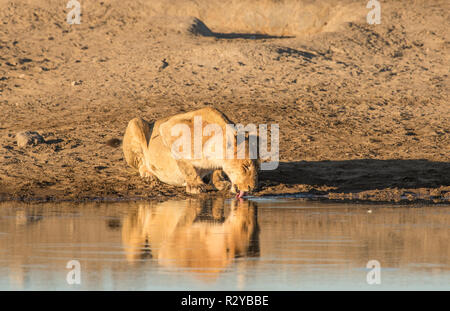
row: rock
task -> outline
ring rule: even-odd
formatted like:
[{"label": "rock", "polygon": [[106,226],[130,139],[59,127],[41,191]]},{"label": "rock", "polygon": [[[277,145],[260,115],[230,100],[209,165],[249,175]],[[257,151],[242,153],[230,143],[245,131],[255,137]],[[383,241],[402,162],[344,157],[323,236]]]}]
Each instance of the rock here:
[{"label": "rock", "polygon": [[120,146],[122,142],[120,142],[122,141],[116,138],[112,138],[114,139],[109,139],[106,143],[108,146],[113,147],[115,148]]},{"label": "rock", "polygon": [[162,65],[160,66],[159,71],[163,70],[164,69],[169,66],[169,63],[165,60],[167,59],[163,59],[162,61]]},{"label": "rock", "polygon": [[27,131],[23,131],[16,134],[17,145],[20,147],[25,147],[28,145],[37,145],[45,142],[44,138],[39,134],[36,132]]}]

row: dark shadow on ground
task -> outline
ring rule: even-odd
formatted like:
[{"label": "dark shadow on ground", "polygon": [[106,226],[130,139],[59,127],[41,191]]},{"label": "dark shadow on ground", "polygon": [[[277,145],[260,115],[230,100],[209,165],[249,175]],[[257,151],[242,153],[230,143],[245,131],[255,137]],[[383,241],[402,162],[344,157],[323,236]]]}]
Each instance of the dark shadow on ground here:
[{"label": "dark shadow on ground", "polygon": [[262,171],[259,178],[262,184],[270,185],[284,184],[288,185],[301,184],[316,186],[320,186],[337,187],[332,192],[355,192],[369,190],[392,188],[435,188],[443,186],[450,186],[450,162],[434,162],[426,160],[383,160],[363,159],[361,160],[331,161],[320,161],[308,162],[304,161],[294,162],[281,162],[276,170],[272,171]]},{"label": "dark shadow on ground", "polygon": [[296,57],[300,57],[310,60],[318,56],[314,54],[309,52],[298,50],[287,47],[281,47],[276,50],[278,54],[283,55]]},{"label": "dark shadow on ground", "polygon": [[59,139],[53,139],[49,140],[46,140],[45,143],[49,145],[56,144],[63,142],[65,140]]},{"label": "dark shadow on ground", "polygon": [[202,36],[207,37],[214,37],[220,39],[250,39],[254,40],[267,39],[276,39],[293,38],[293,36],[277,36],[265,34],[240,33],[222,33],[214,32],[207,27],[202,21],[198,19],[194,19],[194,21],[189,30],[193,34]]}]

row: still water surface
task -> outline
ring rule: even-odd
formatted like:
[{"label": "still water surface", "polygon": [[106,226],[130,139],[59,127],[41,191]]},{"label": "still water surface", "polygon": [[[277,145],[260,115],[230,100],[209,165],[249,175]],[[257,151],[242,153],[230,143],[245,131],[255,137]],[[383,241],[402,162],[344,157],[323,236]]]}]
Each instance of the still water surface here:
[{"label": "still water surface", "polygon": [[[0,203],[0,290],[325,290],[418,290],[450,290],[450,206],[433,206],[409,207],[314,203],[300,200],[282,200],[260,199],[241,201],[213,198],[157,203],[101,203],[75,204],[71,203],[32,205],[9,203]],[[70,260],[79,260],[80,266],[81,284],[69,285],[65,279],[70,270],[66,266]],[[380,274],[381,284],[368,285],[367,275],[370,270],[366,266],[370,260],[377,260],[381,264]]]}]

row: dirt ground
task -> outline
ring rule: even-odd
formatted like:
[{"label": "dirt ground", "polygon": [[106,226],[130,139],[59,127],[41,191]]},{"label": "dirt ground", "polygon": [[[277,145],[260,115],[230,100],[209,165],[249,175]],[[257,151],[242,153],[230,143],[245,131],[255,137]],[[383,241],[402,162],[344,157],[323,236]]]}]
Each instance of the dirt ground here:
[{"label": "dirt ground", "polygon": [[[207,106],[215,107],[224,112],[231,120],[245,124],[280,124],[280,165],[276,171],[261,172],[260,191],[255,195],[307,194],[335,200],[354,200],[446,203],[450,202],[450,149],[449,54],[450,2],[446,0],[412,1],[381,1],[381,25],[366,23],[367,1],[253,1],[249,0],[195,1],[124,1],[112,0],[81,2],[81,25],[71,25],[66,22],[66,1],[0,1],[0,200],[51,201],[69,200],[164,199],[185,196],[184,189],[143,180],[125,164],[121,149],[105,146],[106,140],[122,136],[129,120],[137,116],[150,120]],[[36,146],[18,147],[14,134],[23,130],[38,131],[47,142]]]}]

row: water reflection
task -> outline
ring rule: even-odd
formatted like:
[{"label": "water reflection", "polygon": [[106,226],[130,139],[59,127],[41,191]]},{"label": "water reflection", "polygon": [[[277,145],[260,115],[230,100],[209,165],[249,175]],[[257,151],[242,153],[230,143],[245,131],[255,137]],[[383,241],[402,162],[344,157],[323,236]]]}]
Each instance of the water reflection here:
[{"label": "water reflection", "polygon": [[239,257],[253,257],[259,255],[259,235],[256,203],[249,201],[232,201],[230,207],[226,208],[223,197],[214,199],[192,200],[181,202],[166,202],[153,205],[141,203],[136,210],[129,213],[124,219],[122,229],[122,239],[126,252],[126,259],[131,263],[141,262],[151,258],[156,259],[160,265],[167,267],[179,267],[199,274],[208,273],[213,274],[218,273],[228,266],[233,259]]},{"label": "water reflection", "polygon": [[[241,201],[210,198],[158,203],[116,203],[112,204],[92,203],[76,205],[70,203],[33,205],[14,203],[0,203],[0,289],[157,289],[247,289],[251,290],[346,289],[450,289],[450,206],[418,208],[320,204],[295,200],[265,200]],[[367,261],[376,259],[382,264],[382,284],[377,288],[370,287],[366,281]],[[82,283],[78,288],[66,284],[67,262],[74,259],[81,261]]]}]

